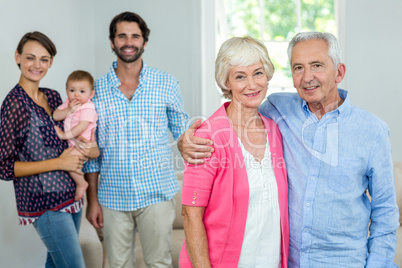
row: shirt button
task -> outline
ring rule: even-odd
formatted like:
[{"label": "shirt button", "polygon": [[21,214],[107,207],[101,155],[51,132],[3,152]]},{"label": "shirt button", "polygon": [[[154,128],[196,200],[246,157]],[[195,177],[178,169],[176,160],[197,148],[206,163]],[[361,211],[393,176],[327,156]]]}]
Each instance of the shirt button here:
[{"label": "shirt button", "polygon": [[308,232],[306,231],[309,229],[305,228],[303,230],[304,232]]},{"label": "shirt button", "polygon": [[314,152],[314,155],[317,156],[318,156],[318,152]]},{"label": "shirt button", "polygon": [[302,256],[306,255],[305,254],[305,252],[302,252]]},{"label": "shirt button", "polygon": [[194,201],[192,201],[192,204],[195,205],[197,203]]},{"label": "shirt button", "polygon": [[196,200],[196,196],[195,197],[194,195],[193,200]]},{"label": "shirt button", "polygon": [[311,177],[310,180],[313,181],[316,179],[313,177]]},{"label": "shirt button", "polygon": [[306,203],[306,206],[309,207],[310,205],[310,203]]},{"label": "shirt button", "polygon": [[197,192],[195,190],[193,194],[196,195],[197,195]]}]

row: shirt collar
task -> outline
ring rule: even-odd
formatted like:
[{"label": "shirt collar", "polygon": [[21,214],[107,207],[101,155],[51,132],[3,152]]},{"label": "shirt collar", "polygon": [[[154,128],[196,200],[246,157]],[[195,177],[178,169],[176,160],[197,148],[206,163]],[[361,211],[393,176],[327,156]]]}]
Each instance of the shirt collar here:
[{"label": "shirt collar", "polygon": [[[348,91],[338,88],[338,92],[340,96],[344,101],[337,109],[326,114],[331,115],[338,115],[344,113],[349,109],[351,105],[350,100],[348,95]],[[307,102],[304,100],[302,100],[302,109],[305,113],[310,114],[311,114],[311,112],[308,107]]]},{"label": "shirt collar", "polygon": [[348,95],[348,91],[341,89],[338,88],[338,91],[340,96],[344,101],[338,108],[339,113],[344,113],[351,107],[351,103]]},{"label": "shirt collar", "polygon": [[[114,89],[120,87],[121,83],[115,71],[115,70],[117,67],[117,61],[114,61],[111,67],[110,68],[110,73],[109,71],[110,76],[110,80]],[[142,67],[140,75],[140,80],[139,78],[140,85],[145,82],[146,73],[147,73],[149,68],[145,62],[146,61],[142,61]]]}]

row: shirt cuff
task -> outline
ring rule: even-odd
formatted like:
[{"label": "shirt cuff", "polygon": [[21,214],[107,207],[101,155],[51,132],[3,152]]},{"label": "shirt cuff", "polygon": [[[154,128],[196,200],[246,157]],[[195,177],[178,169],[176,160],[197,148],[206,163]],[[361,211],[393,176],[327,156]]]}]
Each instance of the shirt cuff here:
[{"label": "shirt cuff", "polygon": [[210,191],[195,188],[191,187],[183,187],[182,192],[182,204],[184,205],[196,207],[206,207],[208,204],[209,199],[210,195]]},{"label": "shirt cuff", "polygon": [[93,159],[85,163],[82,169],[82,172],[86,174],[89,173],[99,172],[99,165],[97,159]]},{"label": "shirt cuff", "polygon": [[387,259],[382,256],[378,254],[372,253],[370,253],[367,259],[366,268],[399,268],[399,266],[395,264],[392,260]]}]

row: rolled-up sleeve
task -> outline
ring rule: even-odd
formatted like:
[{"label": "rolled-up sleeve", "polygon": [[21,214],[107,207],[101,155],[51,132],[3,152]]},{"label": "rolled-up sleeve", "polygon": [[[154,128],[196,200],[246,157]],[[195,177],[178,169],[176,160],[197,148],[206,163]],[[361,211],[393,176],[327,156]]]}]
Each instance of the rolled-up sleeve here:
[{"label": "rolled-up sleeve", "polygon": [[100,170],[99,166],[100,168],[99,161],[100,157],[98,157],[98,158],[87,161],[84,165],[83,170],[82,168],[83,173],[87,174],[88,173],[92,173],[101,171]]},{"label": "rolled-up sleeve", "polygon": [[[99,172],[100,170],[100,163],[102,156],[102,151],[100,147],[100,156],[94,159],[87,161],[84,165],[82,169],[82,172],[86,174],[89,173]],[[98,125],[95,130],[95,137],[98,147],[99,147],[98,129]],[[96,118],[97,116],[95,112]]]},{"label": "rolled-up sleeve", "polygon": [[172,92],[170,101],[167,106],[168,127],[171,132],[174,139],[177,140],[187,129],[187,122],[189,118],[188,113],[184,109],[183,98],[179,86],[178,82],[175,82],[172,88]]}]

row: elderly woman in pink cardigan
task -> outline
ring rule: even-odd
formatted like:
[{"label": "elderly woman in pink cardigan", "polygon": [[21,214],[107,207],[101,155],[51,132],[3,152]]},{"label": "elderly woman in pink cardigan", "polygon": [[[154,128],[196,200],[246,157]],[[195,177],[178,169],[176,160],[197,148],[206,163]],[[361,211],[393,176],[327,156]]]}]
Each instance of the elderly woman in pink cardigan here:
[{"label": "elderly woman in pink cardigan", "polygon": [[282,149],[282,137],[276,125],[272,120],[265,118],[258,113],[258,107],[265,98],[269,81],[273,76],[274,68],[264,44],[250,37],[236,37],[228,40],[221,46],[215,64],[215,75],[217,83],[223,92],[223,96],[231,100],[223,105],[197,130],[195,135],[212,140],[214,144],[214,151],[204,164],[196,165],[187,164],[184,175],[182,201],[182,214],[186,239],[182,248],[179,263],[180,267],[260,267],[269,268],[287,267],[289,240],[287,188],[287,178]]}]

